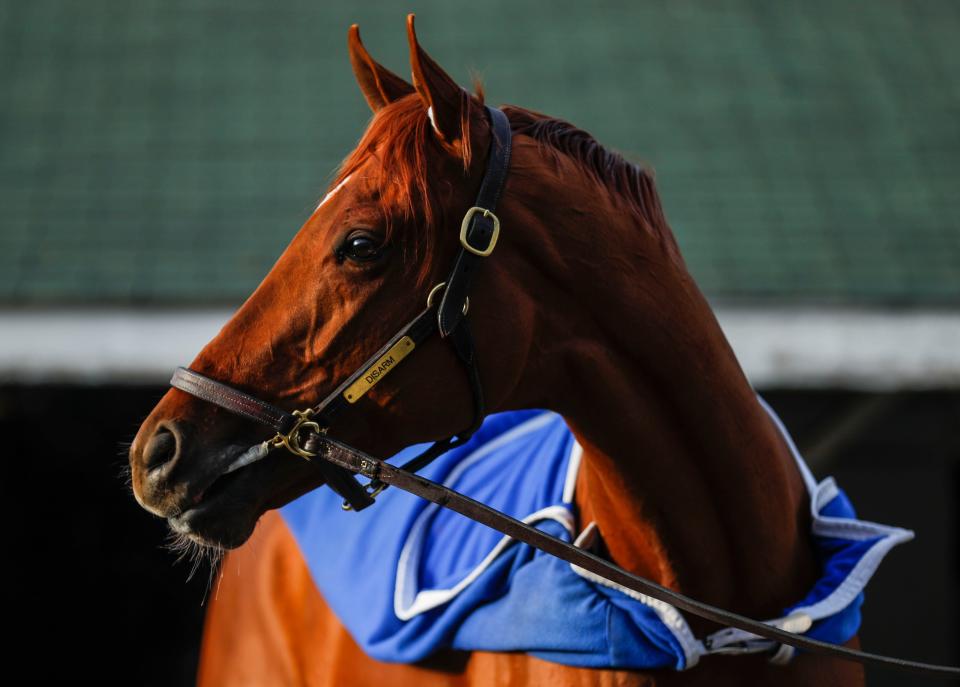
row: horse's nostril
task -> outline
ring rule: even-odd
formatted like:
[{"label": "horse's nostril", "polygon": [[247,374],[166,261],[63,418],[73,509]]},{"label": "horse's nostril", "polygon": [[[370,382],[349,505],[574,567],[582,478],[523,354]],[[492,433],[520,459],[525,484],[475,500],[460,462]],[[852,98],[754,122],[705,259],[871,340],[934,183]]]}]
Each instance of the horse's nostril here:
[{"label": "horse's nostril", "polygon": [[145,466],[147,470],[154,470],[159,468],[166,464],[176,457],[177,451],[177,444],[176,437],[169,429],[161,427],[153,435],[145,448],[144,456]]}]

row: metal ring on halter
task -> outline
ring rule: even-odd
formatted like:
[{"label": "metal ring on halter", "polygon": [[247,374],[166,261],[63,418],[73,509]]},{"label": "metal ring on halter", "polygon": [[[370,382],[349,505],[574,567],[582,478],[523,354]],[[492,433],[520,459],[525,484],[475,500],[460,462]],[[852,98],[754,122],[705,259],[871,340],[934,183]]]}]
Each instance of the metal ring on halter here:
[{"label": "metal ring on halter", "polygon": [[284,447],[291,452],[308,460],[314,458],[317,454],[302,447],[300,443],[300,432],[305,429],[311,430],[319,434],[326,434],[327,429],[311,419],[314,413],[313,409],[293,410],[293,415],[297,418],[295,424],[287,434],[279,433],[268,442],[271,447]]},{"label": "metal ring on halter", "polygon": [[[439,283],[432,288],[427,297],[427,307],[432,307],[436,294],[446,285],[446,281]],[[463,316],[467,314],[469,307],[469,297],[467,295],[462,311]]]},{"label": "metal ring on halter", "polygon": [[[364,488],[372,499],[376,499],[379,494],[387,488],[388,484],[380,482],[372,491],[368,488],[373,484],[372,482],[364,486]],[[341,505],[341,508],[345,511],[354,510],[348,500],[344,500]]]}]

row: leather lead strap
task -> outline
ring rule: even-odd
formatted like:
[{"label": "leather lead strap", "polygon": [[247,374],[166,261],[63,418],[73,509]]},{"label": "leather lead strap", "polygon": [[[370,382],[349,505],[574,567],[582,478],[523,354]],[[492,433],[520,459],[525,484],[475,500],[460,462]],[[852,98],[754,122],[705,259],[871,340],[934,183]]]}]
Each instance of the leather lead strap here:
[{"label": "leather lead strap", "polygon": [[591,572],[635,592],[649,596],[716,623],[737,628],[756,635],[815,653],[867,664],[872,664],[939,677],[960,679],[960,668],[918,662],[860,651],[810,638],[698,601],[632,573],[590,552],[568,543],[435,482],[377,459],[329,437],[312,434],[305,444],[320,457],[344,468],[394,486],[472,519],[515,539]]}]

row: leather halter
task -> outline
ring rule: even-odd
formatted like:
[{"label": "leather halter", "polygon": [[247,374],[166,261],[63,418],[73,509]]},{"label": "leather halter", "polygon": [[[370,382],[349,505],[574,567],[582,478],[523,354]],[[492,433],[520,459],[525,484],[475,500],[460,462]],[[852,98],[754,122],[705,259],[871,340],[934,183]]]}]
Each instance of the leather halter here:
[{"label": "leather halter", "polygon": [[[390,484],[452,510],[640,594],[644,594],[711,621],[739,629],[798,648],[839,658],[943,677],[960,678],[960,668],[923,663],[864,652],[821,641],[700,602],[634,574],[605,559],[414,473],[445,451],[466,442],[482,423],[485,413],[474,345],[467,322],[469,284],[476,266],[494,250],[501,226],[494,212],[509,167],[512,133],[507,116],[499,109],[485,105],[493,129],[487,165],[475,205],[464,215],[460,236],[461,245],[448,278],[433,288],[423,311],[404,326],[316,407],[292,413],[184,367],[176,368],[170,385],[277,431],[276,436],[258,447],[263,454],[279,445],[308,460],[323,474],[328,485],[344,498],[344,509],[360,510],[373,504],[376,496]],[[399,468],[326,436],[336,414],[354,402],[434,332],[450,341],[470,380],[474,406],[474,419],[468,428],[435,443]],[[354,476],[360,473],[371,481],[362,486]],[[444,291],[438,305],[434,298],[439,291]]]}]

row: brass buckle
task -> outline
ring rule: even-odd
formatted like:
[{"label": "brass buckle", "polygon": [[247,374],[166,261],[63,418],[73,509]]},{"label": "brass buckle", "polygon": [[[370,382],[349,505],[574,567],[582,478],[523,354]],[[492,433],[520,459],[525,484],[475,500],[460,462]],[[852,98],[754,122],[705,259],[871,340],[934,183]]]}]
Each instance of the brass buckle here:
[{"label": "brass buckle", "polygon": [[294,425],[288,433],[284,434],[278,433],[268,444],[273,447],[283,446],[291,452],[308,460],[316,456],[317,454],[306,450],[300,444],[300,432],[305,429],[309,429],[319,434],[327,433],[327,427],[321,428],[318,423],[310,419],[313,415],[313,409],[293,410],[293,414],[297,419]]},{"label": "brass buckle", "polygon": [[[462,221],[460,235],[460,242],[463,247],[470,252],[480,257],[486,257],[491,254],[496,244],[499,235],[500,227],[500,223],[498,217],[489,209],[473,206],[466,213]],[[482,213],[484,216],[492,219],[494,224],[493,233],[488,245],[484,250],[479,250],[470,245],[467,240],[467,233],[471,219],[475,213]]]},{"label": "brass buckle", "polygon": [[[446,285],[446,281],[439,283],[432,288],[427,297],[427,308],[433,307],[435,297]],[[469,298],[467,295],[462,310],[462,314],[466,315],[469,308]]]}]

